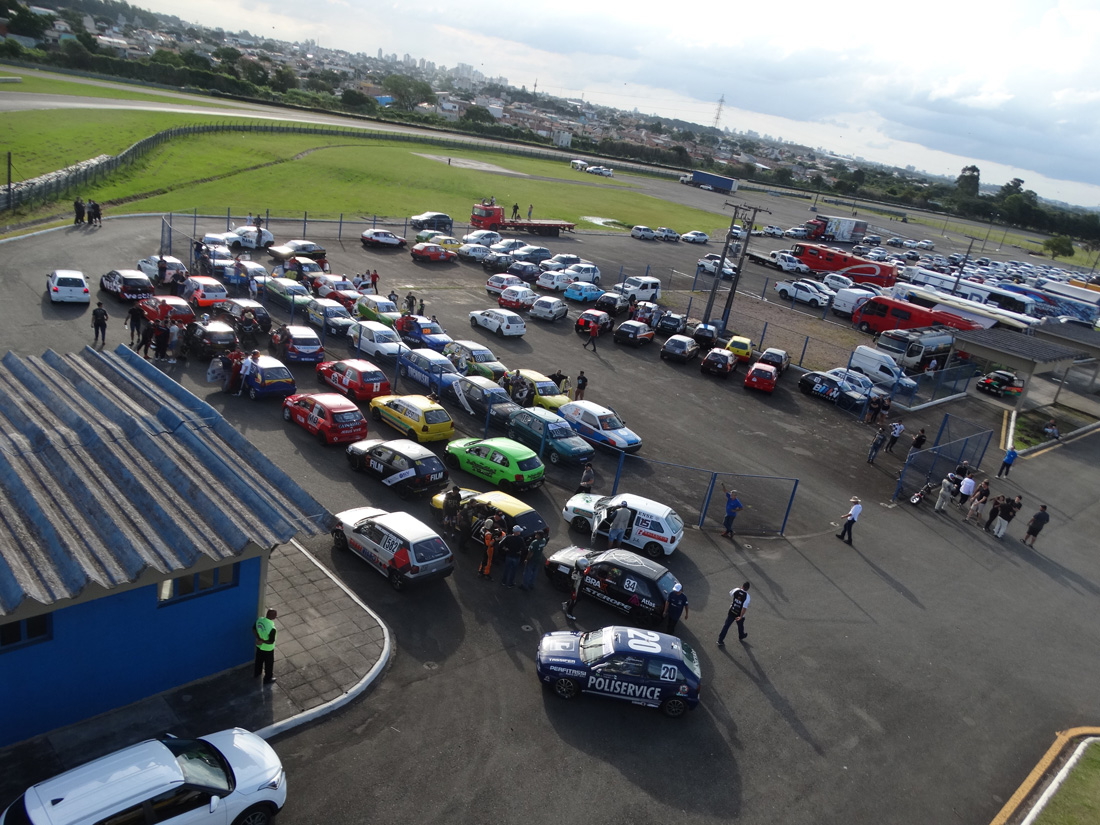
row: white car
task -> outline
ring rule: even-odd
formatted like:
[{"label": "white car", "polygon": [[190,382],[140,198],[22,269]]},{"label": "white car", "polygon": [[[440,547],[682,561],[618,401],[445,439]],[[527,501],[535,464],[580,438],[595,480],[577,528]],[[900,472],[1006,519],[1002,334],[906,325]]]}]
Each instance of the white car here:
[{"label": "white car", "polygon": [[382,361],[395,361],[400,352],[409,350],[395,330],[377,321],[360,320],[350,327],[348,331],[349,347],[358,354],[365,354]]},{"label": "white car", "polygon": [[594,264],[586,262],[571,265],[563,271],[564,275],[573,279],[573,281],[579,281],[588,282],[598,286],[600,282],[601,277],[599,268]]},{"label": "white car", "polygon": [[841,289],[852,289],[855,285],[852,279],[838,273],[828,273],[822,277],[822,282],[835,293]]},{"label": "white car", "polygon": [[407,242],[405,238],[397,236],[393,232],[383,229],[367,229],[361,233],[361,242],[366,247],[378,247],[401,248],[405,246]]},{"label": "white car", "polygon": [[568,307],[564,301],[558,298],[546,296],[538,299],[534,304],[529,312],[529,317],[544,319],[552,322],[568,317]]},{"label": "white car", "polygon": [[485,287],[487,292],[490,296],[499,298],[503,291],[509,287],[516,286],[526,286],[525,282],[517,276],[506,274],[497,274],[490,277],[487,281]]},{"label": "white car", "polygon": [[864,256],[869,260],[881,262],[880,261],[885,261],[889,254],[883,247],[874,247]]},{"label": "white car", "polygon": [[332,293],[343,290],[356,291],[354,284],[342,275],[325,274],[320,276],[315,280],[314,289],[317,297],[322,298],[330,297]]},{"label": "white car", "polygon": [[270,231],[253,226],[244,226],[235,229],[230,234],[236,237],[235,242],[231,237],[229,245],[252,249],[261,248],[268,248],[274,244],[274,237]]},{"label": "white car", "polygon": [[457,251],[458,256],[465,259],[481,262],[492,253],[489,247],[474,243],[464,243]]},{"label": "white car", "polygon": [[489,230],[477,230],[461,237],[464,243],[481,245],[487,247],[491,246],[502,241],[503,237],[497,232]]},{"label": "white car", "polygon": [[806,283],[799,281],[777,281],[773,287],[783,301],[794,300],[805,303],[814,308],[828,305],[830,299]]},{"label": "white car", "polygon": [[469,312],[471,327],[482,327],[502,337],[510,336],[517,337],[525,334],[526,328],[524,321],[516,312],[504,309],[488,309]]},{"label": "white car", "polygon": [[682,234],[681,239],[682,241],[690,243],[705,244],[709,241],[709,236],[703,232],[695,230]]},{"label": "white car", "polygon": [[637,225],[632,228],[631,233],[631,237],[638,239],[652,240],[656,239],[656,234],[653,229],[647,226]]},{"label": "white car", "polygon": [[91,294],[85,277],[82,272],[75,270],[55,270],[47,276],[47,290],[52,303],[63,302],[90,303]]},{"label": "white car", "polygon": [[714,275],[717,271],[721,263],[722,279],[732,279],[736,271],[736,266],[727,259],[724,262],[720,254],[711,253],[697,260],[697,266],[705,272]]},{"label": "white car", "polygon": [[784,231],[781,227],[774,225],[769,225],[764,228],[763,232],[764,236],[771,237],[776,237],[780,238],[784,237]]},{"label": "white car", "polygon": [[799,239],[804,239],[808,237],[808,232],[806,228],[798,225],[787,230],[783,234],[787,237]]},{"label": "white car", "polygon": [[872,380],[864,374],[841,367],[828,370],[823,373],[847,384],[851,390],[864,395],[886,395],[885,391],[878,389]]},{"label": "white car", "polygon": [[575,264],[586,263],[591,263],[574,254],[568,253],[558,253],[552,257],[539,263],[540,268],[544,271],[559,271]]},{"label": "white car", "polygon": [[642,446],[642,438],[628,428],[615,412],[611,409],[587,400],[580,400],[563,404],[557,411],[570,425],[579,436],[594,446],[630,453],[637,452]]},{"label": "white car", "polygon": [[549,290],[562,291],[566,289],[576,278],[564,271],[559,271],[551,270],[542,272],[535,282],[538,287]]},{"label": "white car", "polygon": [[836,294],[834,290],[819,281],[807,278],[800,278],[797,282],[806,286],[814,290],[831,302]]},{"label": "white car", "polygon": [[515,309],[529,309],[538,299],[539,295],[525,285],[520,286],[511,286],[502,291],[498,301],[502,307],[507,307]]},{"label": "white car", "polygon": [[36,825],[92,825],[96,823],[142,823],[153,820],[164,823],[257,825],[268,822],[286,804],[287,788],[285,772],[277,754],[265,740],[242,728],[231,728],[195,739],[165,738],[147,740],[86,763],[28,788],[0,817],[3,822]]},{"label": "white car", "polygon": [[902,246],[907,249],[916,249],[918,246],[918,241],[911,239],[907,239],[902,242]]},{"label": "white car", "polygon": [[580,493],[569,499],[562,511],[562,515],[573,529],[597,535],[608,535],[610,523],[619,505],[625,505],[630,512],[630,517],[623,541],[624,545],[638,548],[651,558],[658,558],[672,554],[682,541],[684,533],[684,522],[672,508],[641,496],[620,493],[613,496]]},{"label": "white car", "polygon": [[339,525],[331,532],[337,549],[349,550],[362,558],[386,578],[395,590],[401,591],[411,584],[448,577],[454,570],[453,554],[444,540],[426,524],[406,512],[390,512],[370,507],[360,507],[335,514]]},{"label": "white car", "polygon": [[666,227],[658,227],[655,231],[655,235],[657,240],[678,242],[681,237],[678,233],[671,229]]},{"label": "white car", "polygon": [[745,230],[739,226],[735,225],[727,232],[731,240],[739,240],[744,238],[746,234]]},{"label": "white car", "polygon": [[[137,261],[137,268],[157,284],[158,264],[161,255],[152,255]],[[170,277],[175,273],[181,271],[188,274],[187,266],[179,259],[175,257],[166,255],[164,259],[166,263],[166,274]]]},{"label": "white car", "polygon": [[923,250],[934,250],[934,243],[930,240],[921,240],[916,244],[916,248]]},{"label": "white car", "polygon": [[527,242],[517,239],[505,239],[491,245],[490,248],[492,252],[507,254],[528,245]]}]

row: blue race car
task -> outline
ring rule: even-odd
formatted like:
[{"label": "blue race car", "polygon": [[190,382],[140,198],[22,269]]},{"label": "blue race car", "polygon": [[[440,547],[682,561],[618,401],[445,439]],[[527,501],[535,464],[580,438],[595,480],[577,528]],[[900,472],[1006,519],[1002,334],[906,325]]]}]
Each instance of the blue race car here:
[{"label": "blue race car", "polygon": [[633,453],[641,449],[642,440],[638,435],[628,428],[613,410],[586,400],[568,402],[560,406],[557,411],[560,416],[565,419],[578,435],[593,446]]},{"label": "blue race car", "polygon": [[437,321],[423,316],[413,315],[406,315],[396,321],[395,326],[403,341],[409,348],[428,348],[441,353],[447,344],[452,342],[452,338],[446,333]]},{"label": "blue race car", "polygon": [[587,282],[575,281],[564,290],[563,296],[568,299],[585,303],[594,301],[604,294],[604,291],[594,284]]},{"label": "blue race car", "polygon": [[559,631],[546,634],[542,637],[536,657],[536,669],[539,680],[550,686],[560,698],[571,699],[581,692],[628,700],[633,703],[658,708],[667,716],[676,718],[698,705],[701,676],[699,658],[693,649],[677,637],[657,632],[621,626],[610,626],[586,633]]}]

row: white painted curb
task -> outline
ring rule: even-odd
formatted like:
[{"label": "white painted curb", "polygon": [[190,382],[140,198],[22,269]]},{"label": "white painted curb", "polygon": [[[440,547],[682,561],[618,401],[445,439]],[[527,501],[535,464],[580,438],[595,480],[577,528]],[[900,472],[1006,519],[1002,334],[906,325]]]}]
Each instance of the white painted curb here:
[{"label": "white painted curb", "polygon": [[1081,742],[1075,750],[1072,756],[1065,764],[1044,791],[1020,825],[1031,825],[1039,815],[1054,794],[1064,781],[1089,745],[1100,742],[1100,737],[1089,737]]}]

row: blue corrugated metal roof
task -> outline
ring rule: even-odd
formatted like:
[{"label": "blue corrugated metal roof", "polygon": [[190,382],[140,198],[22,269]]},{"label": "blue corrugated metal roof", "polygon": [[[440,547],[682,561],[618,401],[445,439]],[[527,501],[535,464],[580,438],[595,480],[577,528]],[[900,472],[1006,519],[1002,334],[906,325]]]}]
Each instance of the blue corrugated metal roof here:
[{"label": "blue corrugated metal roof", "polygon": [[12,614],[27,598],[45,605],[78,596],[91,583],[109,589],[133,582],[150,570],[167,576],[187,570],[202,559],[232,560],[251,542],[270,549],[298,534],[314,535],[327,531],[331,515],[209,406],[132,351],[120,346],[114,353],[91,350],[63,356],[48,350],[42,357],[20,357],[10,352],[0,360],[0,517],[0,616]]}]

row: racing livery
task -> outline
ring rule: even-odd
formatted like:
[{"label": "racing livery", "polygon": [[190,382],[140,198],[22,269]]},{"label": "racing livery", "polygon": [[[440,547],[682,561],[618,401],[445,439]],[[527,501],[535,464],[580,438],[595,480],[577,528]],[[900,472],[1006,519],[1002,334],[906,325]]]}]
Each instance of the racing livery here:
[{"label": "racing livery", "polygon": [[[541,531],[546,538],[550,537],[550,528],[533,508],[509,494],[495,490],[482,493],[472,489],[462,488],[460,492],[459,520],[457,527],[463,544],[470,539],[480,541],[482,536],[474,534],[478,525],[477,513],[482,510],[487,515],[503,517],[505,531],[510,533],[515,526],[520,526],[525,540],[531,538],[536,531]],[[439,493],[432,498],[431,503],[432,512],[438,522],[442,523],[444,515],[443,510],[445,493]]]},{"label": "racing livery", "polygon": [[677,637],[657,632],[619,626],[611,626],[586,633],[559,631],[546,634],[542,637],[536,656],[536,671],[540,680],[551,687],[559,698],[570,699],[582,692],[627,700],[634,704],[660,708],[666,716],[677,718],[698,705],[701,675],[698,656],[692,648]]},{"label": "racing livery", "polygon": [[283,420],[297,423],[312,434],[316,434],[323,445],[360,440],[367,435],[368,426],[365,418],[355,403],[335,393],[308,394],[290,395],[283,400]]},{"label": "racing livery", "polygon": [[440,459],[430,450],[416,442],[406,439],[398,439],[386,441],[379,439],[367,439],[350,444],[345,451],[351,468],[377,476],[386,486],[390,487],[403,499],[414,493],[434,492],[447,486],[449,474]]},{"label": "racing livery", "polygon": [[608,536],[611,519],[617,506],[625,504],[631,515],[623,540],[624,544],[640,548],[650,559],[672,554],[684,536],[684,522],[670,507],[644,497],[632,494],[617,494],[613,497],[601,496],[590,493],[577,493],[569,499],[562,511],[562,516],[574,529],[589,533],[593,536]]},{"label": "racing livery", "polygon": [[678,580],[663,566],[627,550],[615,549],[602,552],[571,545],[554,553],[545,560],[544,571],[553,585],[562,590],[569,590],[571,574],[578,559],[584,559],[588,569],[581,583],[581,593],[611,606],[637,621],[658,624],[661,620],[665,603]]},{"label": "racing livery", "polygon": [[316,366],[316,375],[319,383],[327,384],[354,400],[369,400],[380,395],[387,395],[391,393],[390,383],[381,369],[366,359],[347,359],[339,361],[330,361],[321,363]]},{"label": "racing livery", "polygon": [[465,438],[451,441],[446,447],[445,460],[450,467],[462,469],[508,491],[525,491],[541,486],[544,482],[545,467],[534,451],[510,438],[497,438],[483,439]]},{"label": "racing livery", "polygon": [[424,523],[407,513],[397,512],[390,513],[376,508],[362,507],[336,513],[337,527],[331,532],[337,549],[352,551],[385,576],[395,590],[402,590],[410,583],[449,577],[454,569],[453,554],[443,539]]},{"label": "racing livery", "polygon": [[595,446],[632,453],[637,452],[642,447],[642,439],[625,425],[614,411],[589,401],[581,400],[562,404],[556,411],[566,420],[579,436]]}]

